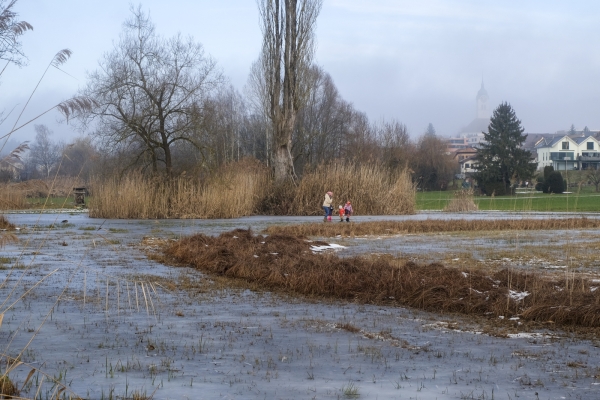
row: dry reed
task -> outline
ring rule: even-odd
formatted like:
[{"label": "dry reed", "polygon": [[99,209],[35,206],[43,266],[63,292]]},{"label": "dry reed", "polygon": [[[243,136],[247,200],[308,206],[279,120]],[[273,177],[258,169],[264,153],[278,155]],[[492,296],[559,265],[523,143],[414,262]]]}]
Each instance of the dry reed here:
[{"label": "dry reed", "polygon": [[248,160],[226,166],[203,182],[185,175],[169,180],[147,178],[140,173],[132,173],[120,179],[95,180],[92,185],[93,194],[90,204],[90,217],[101,218],[135,218],[139,219],[152,218],[234,218],[255,213],[259,202],[268,186],[268,171],[257,163]]},{"label": "dry reed", "polygon": [[262,212],[267,214],[284,215],[320,215],[323,211],[321,207],[326,192],[331,190],[334,194],[334,205],[343,204],[348,200],[352,202],[355,213],[366,215],[399,215],[415,213],[415,196],[416,190],[409,173],[405,171],[391,170],[378,163],[360,164],[337,161],[330,164],[318,166],[315,170],[306,172],[297,186],[291,185],[275,187],[263,202]]},{"label": "dry reed", "polygon": [[339,163],[319,167],[315,170],[306,174],[297,186],[291,183],[273,187],[268,169],[256,161],[246,160],[238,163],[229,164],[202,181],[182,175],[169,181],[146,178],[140,173],[132,173],[120,179],[95,180],[92,185],[93,194],[90,204],[90,216],[98,218],[233,218],[257,213],[283,215],[316,215],[322,212],[321,206],[325,192],[331,190],[335,192],[335,201],[344,202],[348,200],[352,201],[355,211],[361,214],[413,214],[415,204],[415,188],[407,172],[393,172],[377,164],[362,165]]},{"label": "dry reed", "polygon": [[416,234],[422,233],[492,231],[512,231],[583,229],[600,228],[600,220],[584,218],[553,218],[551,219],[514,219],[474,220],[460,219],[456,220],[386,221],[379,221],[344,224],[329,224],[317,223],[281,226],[272,225],[266,228],[265,232],[269,234],[283,234],[305,236],[333,237],[338,236],[348,237],[369,235]]},{"label": "dry reed", "polygon": [[444,211],[449,212],[462,212],[477,211],[478,207],[474,200],[474,192],[472,189],[456,191],[453,198],[449,203],[444,209]]},{"label": "dry reed", "polygon": [[600,291],[594,291],[584,279],[565,282],[541,275],[505,269],[491,276],[484,273],[448,268],[438,263],[422,265],[390,258],[367,259],[362,257],[340,258],[333,254],[314,254],[310,245],[320,244],[296,236],[276,234],[265,237],[255,235],[249,230],[238,229],[215,237],[200,234],[182,239],[165,249],[166,256],[179,263],[190,265],[202,271],[246,282],[264,289],[303,295],[350,300],[365,303],[403,305],[436,312],[454,312],[482,316],[519,316],[524,320],[585,327],[600,327]]},{"label": "dry reed", "polygon": [[12,398],[16,398],[19,394],[18,388],[14,384],[7,375],[2,375],[0,378],[0,398],[5,398],[9,399]]},{"label": "dry reed", "polygon": [[13,230],[15,229],[15,225],[8,221],[5,216],[0,214],[0,229],[5,230]]},{"label": "dry reed", "polygon": [[28,198],[68,197],[72,195],[74,187],[86,186],[81,179],[73,177],[56,177],[43,180],[36,179],[15,183],[8,183],[0,184],[0,209],[8,210],[21,209],[25,209],[30,206],[26,200]]}]

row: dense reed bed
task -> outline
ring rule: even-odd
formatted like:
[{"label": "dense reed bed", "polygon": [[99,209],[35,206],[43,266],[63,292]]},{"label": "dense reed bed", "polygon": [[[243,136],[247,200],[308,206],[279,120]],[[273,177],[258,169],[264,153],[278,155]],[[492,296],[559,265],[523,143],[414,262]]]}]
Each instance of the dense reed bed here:
[{"label": "dense reed bed", "polygon": [[551,218],[547,219],[511,219],[477,220],[460,219],[452,220],[388,221],[380,221],[353,223],[316,223],[281,226],[270,226],[264,231],[269,234],[283,234],[299,236],[313,236],[330,237],[341,236],[346,237],[370,235],[436,233],[441,232],[506,231],[555,230],[578,229],[600,228],[600,219],[576,218]]},{"label": "dense reed bed", "polygon": [[120,179],[116,177],[92,182],[93,196],[90,205],[90,216],[97,218],[122,218],[126,219],[163,218],[234,218],[255,213],[269,183],[268,170],[257,163],[249,162],[234,164],[225,167],[202,182],[198,179],[183,175],[169,180],[148,178],[139,173],[131,173]]},{"label": "dense reed bed", "polygon": [[347,201],[351,201],[355,210],[364,215],[402,215],[415,213],[415,196],[416,190],[408,171],[391,170],[377,163],[367,164],[357,164],[338,161],[327,165],[321,165],[314,170],[305,173],[297,187],[274,188],[274,196],[267,200],[266,214],[293,215],[319,215],[323,213],[322,206],[324,195],[327,191],[332,191],[334,195],[334,208],[337,209],[337,205],[342,205]]},{"label": "dense reed bed", "polygon": [[393,214],[411,214],[415,212],[415,190],[408,172],[392,171],[378,164],[363,165],[343,163],[324,165],[305,173],[301,180],[294,184],[274,185],[267,168],[256,161],[247,160],[227,165],[211,175],[202,179],[184,175],[168,180],[147,178],[140,173],[131,173],[121,178],[113,178],[93,181],[93,195],[90,205],[90,216],[100,218],[232,218],[256,214],[273,215],[321,215],[324,195],[327,191],[334,191],[334,202],[342,204],[350,200],[361,214],[386,215]]},{"label": "dense reed bed", "polygon": [[265,237],[253,234],[250,230],[239,229],[213,237],[200,234],[181,239],[165,249],[166,256],[179,263],[186,264],[205,272],[243,281],[263,289],[324,298],[340,299],[364,303],[401,305],[437,312],[453,312],[479,316],[510,317],[518,316],[523,320],[547,322],[560,326],[600,327],[600,294],[587,280],[572,277],[561,280],[539,274],[504,269],[490,275],[484,272],[448,268],[438,263],[423,265],[385,257],[374,259],[361,257],[341,258],[333,254],[316,254],[310,247],[324,243],[308,241],[304,238],[292,235],[276,234]]}]

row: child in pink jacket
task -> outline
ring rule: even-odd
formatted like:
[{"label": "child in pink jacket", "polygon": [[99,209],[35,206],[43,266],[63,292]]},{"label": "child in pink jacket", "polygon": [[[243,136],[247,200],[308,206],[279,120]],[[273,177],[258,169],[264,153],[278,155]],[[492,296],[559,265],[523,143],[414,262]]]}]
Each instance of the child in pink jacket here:
[{"label": "child in pink jacket", "polygon": [[[346,222],[350,222],[350,216],[352,215],[353,211],[353,209],[350,201],[347,201],[347,202],[344,207],[343,212],[343,213],[346,217]],[[340,215],[341,217],[342,213],[340,210]]]}]

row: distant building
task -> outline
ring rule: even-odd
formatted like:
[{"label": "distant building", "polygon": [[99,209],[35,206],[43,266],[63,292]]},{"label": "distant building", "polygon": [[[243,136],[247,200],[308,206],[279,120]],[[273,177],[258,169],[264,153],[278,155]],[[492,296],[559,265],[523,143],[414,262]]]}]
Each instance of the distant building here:
[{"label": "distant building", "polygon": [[591,133],[585,136],[580,134],[574,135],[553,135],[553,137],[543,137],[539,139],[535,146],[537,156],[538,170],[543,170],[545,166],[552,166],[554,170],[595,169],[600,169],[600,141]]},{"label": "distant building", "polygon": [[447,145],[447,153],[451,154],[460,149],[465,149],[469,147],[478,148],[484,141],[484,136],[483,131],[487,132],[490,121],[490,113],[488,101],[489,97],[482,80],[480,88],[476,96],[475,103],[476,103],[475,118],[467,125],[454,137],[446,139]]},{"label": "distant building", "polygon": [[476,159],[477,149],[470,147],[466,147],[468,148],[457,150],[454,155],[453,158],[458,164],[460,168],[460,178],[464,178],[475,172],[476,172],[476,165],[478,164]]}]

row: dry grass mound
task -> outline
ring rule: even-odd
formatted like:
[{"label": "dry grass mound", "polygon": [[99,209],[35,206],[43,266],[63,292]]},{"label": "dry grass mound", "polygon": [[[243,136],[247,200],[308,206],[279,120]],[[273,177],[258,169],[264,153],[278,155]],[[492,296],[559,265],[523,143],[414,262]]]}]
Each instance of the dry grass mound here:
[{"label": "dry grass mound", "polygon": [[0,229],[5,230],[13,230],[15,229],[15,225],[8,221],[4,215],[0,215]]},{"label": "dry grass mound", "polygon": [[325,224],[321,222],[317,223],[280,226],[270,226],[264,231],[269,234],[282,234],[304,236],[337,237],[336,236],[348,237],[372,235],[414,234],[425,233],[453,232],[498,231],[556,230],[600,228],[600,219],[576,218],[552,219],[508,219],[486,220],[469,220],[465,219],[451,220],[392,221],[379,221],[342,224]]},{"label": "dry grass mound", "polygon": [[7,375],[2,375],[0,378],[0,398],[5,398],[9,399],[12,398],[16,398],[19,394],[19,390],[10,379]]},{"label": "dry grass mound", "polygon": [[449,212],[464,212],[477,211],[478,207],[474,200],[474,191],[471,189],[465,190],[455,191],[453,199],[449,203],[444,209],[444,211]]},{"label": "dry grass mound", "polygon": [[362,257],[341,258],[333,254],[315,254],[310,246],[321,243],[308,241],[303,237],[281,234],[267,236],[255,235],[249,230],[238,229],[215,237],[199,234],[179,240],[165,249],[166,256],[177,262],[187,264],[205,272],[247,282],[264,289],[303,295],[349,300],[363,303],[403,305],[436,312],[453,312],[482,316],[518,316],[522,319],[544,322],[551,321],[557,325],[571,325],[587,327],[600,327],[600,291],[593,290],[585,280],[568,280],[564,282],[550,279],[538,274],[529,274],[505,269],[492,276],[481,273],[448,268],[438,263],[422,265],[389,258],[369,259]]}]

